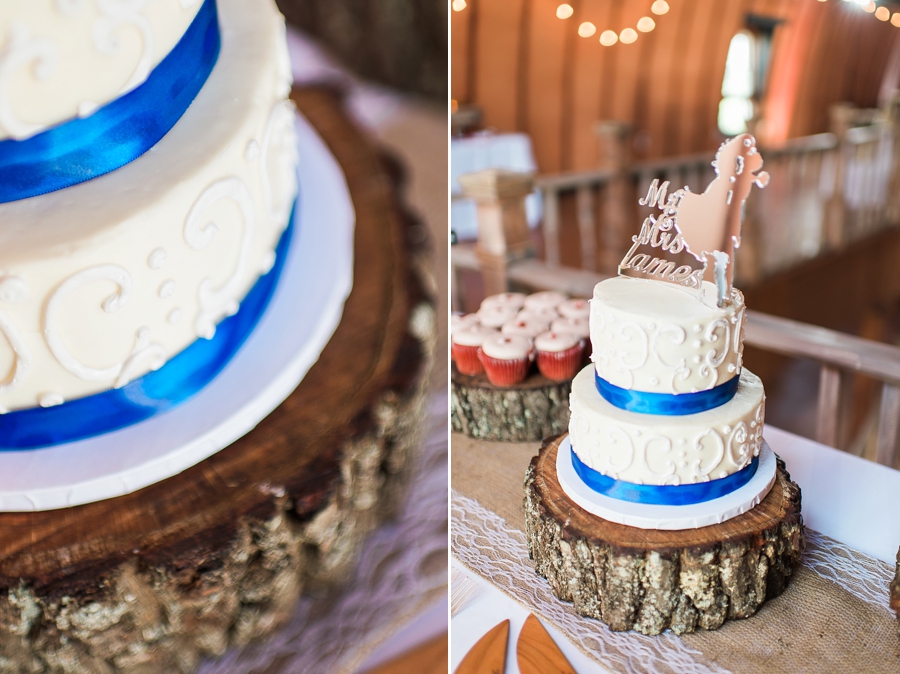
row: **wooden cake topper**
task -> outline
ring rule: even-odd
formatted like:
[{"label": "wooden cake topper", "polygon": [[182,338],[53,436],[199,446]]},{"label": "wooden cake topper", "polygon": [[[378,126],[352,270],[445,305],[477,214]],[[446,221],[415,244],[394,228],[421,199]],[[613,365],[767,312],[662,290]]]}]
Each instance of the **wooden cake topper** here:
[{"label": "wooden cake topper", "polygon": [[[768,184],[769,176],[762,168],[763,160],[757,149],[754,137],[745,133],[728,140],[720,146],[713,164],[717,176],[702,194],[694,194],[686,187],[667,195],[669,182],[652,181],[646,197],[638,203],[659,208],[663,212],[658,216],[649,215],[643,222],[640,233],[632,238],[633,244],[619,265],[619,274],[665,281],[698,290],[711,262],[717,290],[717,303],[720,307],[730,302],[732,291],[734,251],[739,247],[743,204],[754,183],[761,189]],[[685,250],[701,265],[681,264],[666,258],[665,254],[676,256]],[[655,249],[662,251],[659,257],[655,255]]]}]

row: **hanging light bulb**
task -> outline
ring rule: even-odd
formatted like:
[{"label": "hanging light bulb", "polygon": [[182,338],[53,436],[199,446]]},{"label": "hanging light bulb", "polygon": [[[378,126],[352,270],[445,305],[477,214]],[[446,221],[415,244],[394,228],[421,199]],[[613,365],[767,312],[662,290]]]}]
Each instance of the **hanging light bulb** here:
[{"label": "hanging light bulb", "polygon": [[874,13],[877,7],[874,0],[870,0],[863,6],[863,10],[869,13]]},{"label": "hanging light bulb", "polygon": [[896,27],[900,27],[900,13],[894,13],[891,18],[891,24],[895,26]]},{"label": "hanging light bulb", "polygon": [[611,46],[615,44],[618,40],[618,35],[614,31],[610,30],[605,30],[600,36],[599,40],[602,46]]},{"label": "hanging light bulb", "polygon": [[651,12],[657,15],[663,15],[669,11],[669,7],[668,3],[664,0],[656,0],[651,7]]},{"label": "hanging light bulb", "polygon": [[570,4],[563,4],[559,5],[556,11],[556,16],[561,19],[565,19],[569,18],[574,14],[574,10]]},{"label": "hanging light bulb", "polygon": [[589,22],[584,22],[579,26],[578,31],[578,35],[585,38],[590,37],[596,33],[596,27],[593,23]]},{"label": "hanging light bulb", "polygon": [[888,21],[891,17],[891,11],[886,7],[882,6],[877,8],[875,12],[875,17],[881,21]]},{"label": "hanging light bulb", "polygon": [[642,17],[637,23],[637,30],[646,33],[652,31],[656,25],[652,18],[648,17]]},{"label": "hanging light bulb", "polygon": [[638,37],[638,33],[634,29],[630,28],[625,28],[620,32],[619,37],[620,41],[624,44],[630,44],[635,42]]},{"label": "hanging light bulb", "polygon": [[452,9],[457,12],[464,10],[466,8],[467,4],[465,0],[453,0],[452,5]]}]

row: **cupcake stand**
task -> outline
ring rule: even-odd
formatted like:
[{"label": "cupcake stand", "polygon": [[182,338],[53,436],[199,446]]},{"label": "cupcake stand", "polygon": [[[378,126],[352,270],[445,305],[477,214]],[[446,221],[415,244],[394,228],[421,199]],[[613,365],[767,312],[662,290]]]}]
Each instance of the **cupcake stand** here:
[{"label": "cupcake stand", "polygon": [[298,235],[287,254],[280,284],[255,333],[215,381],[183,405],[135,426],[89,440],[44,450],[0,453],[0,650],[4,663],[18,671],[191,672],[199,661],[271,631],[290,617],[300,594],[344,580],[354,565],[361,541],[395,508],[405,489],[421,430],[426,382],[434,349],[434,313],[421,272],[424,252],[410,244],[412,223],[399,204],[396,185],[371,142],[348,120],[335,93],[319,89],[296,89],[292,95],[300,110],[300,198],[295,224]]},{"label": "cupcake stand", "polygon": [[569,396],[572,381],[555,382],[548,379],[535,369],[524,381],[509,388],[496,387],[489,382],[484,374],[469,376],[461,374],[454,365],[451,374],[451,427],[454,432],[460,432],[477,439],[513,442],[539,441],[546,437],[563,432],[567,427],[569,419]]}]

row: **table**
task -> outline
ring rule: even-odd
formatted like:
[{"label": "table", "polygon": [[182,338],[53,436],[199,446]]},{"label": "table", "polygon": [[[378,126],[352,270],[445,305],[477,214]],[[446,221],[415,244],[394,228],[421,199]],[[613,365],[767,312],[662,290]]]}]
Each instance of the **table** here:
[{"label": "table", "polygon": [[576,616],[570,605],[554,599],[545,581],[535,574],[527,557],[521,510],[521,484],[528,461],[537,451],[538,443],[489,443],[454,434],[452,458],[451,547],[454,565],[479,578],[482,591],[452,620],[451,667],[455,667],[478,638],[502,619],[511,618],[509,672],[515,672],[514,642],[528,611],[542,620],[578,672],[748,672],[897,671],[900,649],[896,619],[888,604],[888,589],[900,535],[900,473],[769,426],[765,437],[803,491],[803,515],[808,528],[808,548],[785,594],[766,603],[755,617],[740,621],[730,621],[717,631],[677,637],[669,631],[658,637],[612,632],[600,622]]}]

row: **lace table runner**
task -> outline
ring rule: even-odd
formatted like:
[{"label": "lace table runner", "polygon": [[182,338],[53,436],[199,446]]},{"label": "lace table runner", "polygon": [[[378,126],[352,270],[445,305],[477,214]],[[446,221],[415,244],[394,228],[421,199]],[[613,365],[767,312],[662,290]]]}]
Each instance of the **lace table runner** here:
[{"label": "lace table runner", "polygon": [[900,672],[900,639],[895,618],[888,605],[888,586],[894,570],[887,564],[860,553],[828,537],[808,529],[808,548],[784,595],[767,602],[754,617],[744,620],[727,622],[721,629],[678,637],[669,631],[655,638],[632,632],[612,632],[602,622],[577,615],[571,605],[554,598],[547,582],[536,574],[527,553],[522,506],[524,472],[537,447],[534,443],[482,443],[454,433],[452,454],[451,551],[460,563],[568,635],[583,652],[612,671],[675,674],[710,672],[817,672]]}]

